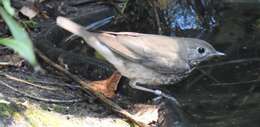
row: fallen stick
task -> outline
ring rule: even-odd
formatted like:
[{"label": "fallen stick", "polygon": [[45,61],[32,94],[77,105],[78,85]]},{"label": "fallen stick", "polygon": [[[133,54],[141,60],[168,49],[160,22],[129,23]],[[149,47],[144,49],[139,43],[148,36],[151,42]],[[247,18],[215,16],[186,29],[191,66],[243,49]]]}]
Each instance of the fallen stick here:
[{"label": "fallen stick", "polygon": [[80,84],[81,88],[85,91],[92,94],[102,101],[103,103],[112,108],[112,110],[120,114],[134,123],[141,127],[149,127],[149,125],[147,125],[144,123],[138,120],[131,114],[112,101],[108,99],[102,94],[97,92],[90,87],[88,82],[86,82],[80,79],[78,76],[71,73],[65,69],[61,66],[57,64],[51,60],[46,56],[39,50],[36,47],[35,50],[37,54],[38,54],[40,58],[41,58],[47,63],[59,71],[65,74],[76,82]]}]

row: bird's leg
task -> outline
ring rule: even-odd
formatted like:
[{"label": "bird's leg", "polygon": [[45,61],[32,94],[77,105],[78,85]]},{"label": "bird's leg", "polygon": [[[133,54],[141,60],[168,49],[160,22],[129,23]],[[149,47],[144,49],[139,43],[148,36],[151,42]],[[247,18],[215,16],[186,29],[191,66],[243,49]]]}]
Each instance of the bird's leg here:
[{"label": "bird's leg", "polygon": [[175,98],[171,96],[166,94],[159,90],[155,90],[147,88],[146,88],[142,86],[137,85],[137,81],[133,80],[132,79],[129,83],[129,84],[132,88],[148,92],[152,93],[159,96],[162,96],[173,101],[174,102],[179,106],[180,106],[180,104],[177,100],[176,98],[175,100]]}]

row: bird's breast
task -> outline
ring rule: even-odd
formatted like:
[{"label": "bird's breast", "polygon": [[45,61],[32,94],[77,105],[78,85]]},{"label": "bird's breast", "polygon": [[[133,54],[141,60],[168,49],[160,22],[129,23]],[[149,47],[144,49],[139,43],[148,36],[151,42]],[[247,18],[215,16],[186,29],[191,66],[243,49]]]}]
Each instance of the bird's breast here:
[{"label": "bird's breast", "polygon": [[[138,83],[146,85],[162,85],[173,84],[181,80],[182,78],[187,77],[183,74],[184,75],[170,74],[163,74],[159,73],[152,69],[144,66],[140,64],[130,62],[126,62],[125,65],[125,69],[123,69],[121,70],[125,70],[119,73],[123,74],[122,75],[130,79],[131,80],[136,80]],[[121,69],[117,69],[120,71]]]}]

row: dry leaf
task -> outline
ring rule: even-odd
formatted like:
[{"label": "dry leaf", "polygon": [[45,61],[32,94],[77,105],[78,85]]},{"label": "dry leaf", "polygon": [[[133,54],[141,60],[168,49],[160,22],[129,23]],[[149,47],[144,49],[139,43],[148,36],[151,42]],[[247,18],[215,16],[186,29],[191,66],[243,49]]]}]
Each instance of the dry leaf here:
[{"label": "dry leaf", "polygon": [[149,105],[141,104],[137,104],[133,107],[135,107],[135,110],[139,110],[134,114],[135,118],[142,120],[142,122],[146,123],[144,124],[149,124],[157,121],[158,119],[158,115],[159,117],[158,113],[159,107],[155,105]]},{"label": "dry leaf", "polygon": [[99,81],[95,81],[91,82],[90,87],[94,90],[101,93],[106,96],[106,97],[111,98],[115,95],[115,92],[117,89],[118,84],[121,77],[121,76],[122,75],[117,72],[116,72],[111,75],[113,76],[111,76],[107,79]]},{"label": "dry leaf", "polygon": [[29,7],[25,6],[23,6],[20,10],[20,11],[22,14],[30,19],[34,18],[37,14],[37,12],[33,9]]}]

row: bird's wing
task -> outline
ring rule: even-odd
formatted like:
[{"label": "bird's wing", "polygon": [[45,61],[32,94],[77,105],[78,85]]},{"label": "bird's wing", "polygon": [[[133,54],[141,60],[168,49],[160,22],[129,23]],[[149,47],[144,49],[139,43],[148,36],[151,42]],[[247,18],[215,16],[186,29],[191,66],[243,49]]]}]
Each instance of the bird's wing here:
[{"label": "bird's wing", "polygon": [[126,32],[121,32],[117,33],[113,32],[106,32],[102,33],[96,34],[96,37],[103,43],[108,47],[118,54],[129,59],[134,62],[136,62],[142,64],[147,67],[151,68],[157,71],[158,72],[167,74],[171,73],[176,74],[181,73],[179,74],[186,72],[190,70],[190,66],[182,59],[179,57],[178,53],[180,50],[177,44],[178,39],[173,39],[169,37],[156,35],[145,34]]}]

